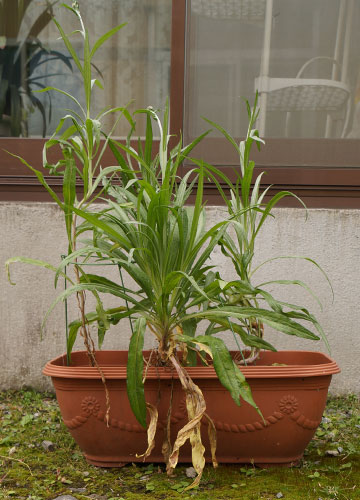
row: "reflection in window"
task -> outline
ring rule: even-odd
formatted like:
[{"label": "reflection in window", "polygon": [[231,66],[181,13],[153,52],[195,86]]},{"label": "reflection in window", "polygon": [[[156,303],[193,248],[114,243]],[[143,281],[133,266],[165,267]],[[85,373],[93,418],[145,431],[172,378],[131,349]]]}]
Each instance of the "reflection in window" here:
[{"label": "reflection in window", "polygon": [[247,122],[246,109],[241,100],[253,101],[255,90],[259,90],[259,100],[261,111],[258,124],[261,134],[268,137],[323,138],[360,138],[360,52],[360,4],[352,0],[247,0],[191,0],[188,4],[188,31],[185,122],[185,133],[192,137],[206,129],[206,125],[199,117],[203,115],[222,124],[234,135],[244,135]]},{"label": "reflection in window", "polygon": [[[163,108],[166,97],[169,93],[170,51],[171,2],[164,0],[128,0],[120,2],[116,0],[109,0],[100,3],[95,0],[80,0],[79,3],[85,25],[88,29],[92,43],[107,31],[119,24],[128,23],[119,33],[105,43],[95,56],[94,64],[104,78],[105,90],[96,88],[93,103],[93,115],[110,106],[124,106],[131,101],[130,110],[136,109],[150,105],[156,108]],[[25,62],[29,54],[24,53],[19,68],[17,85],[20,89],[20,97],[21,121],[19,134],[11,133],[10,127],[1,129],[1,122],[9,121],[12,110],[9,104],[4,112],[0,109],[0,135],[42,136],[44,131],[44,112],[46,117],[46,135],[51,134],[60,119],[72,105],[71,101],[63,95],[51,92],[50,96],[23,91],[24,85],[29,78],[29,70]],[[82,93],[81,80],[73,63],[73,73],[61,58],[55,59],[45,55],[31,66],[31,81],[27,83],[29,90],[43,86],[53,86],[66,90],[82,102]],[[41,18],[45,3],[43,0],[32,0],[25,2],[15,1],[6,3],[12,11],[5,18],[6,22],[0,27],[0,47],[4,45],[4,40],[17,50],[18,42],[28,38],[29,30],[36,20]],[[46,23],[42,23],[39,38],[43,46],[67,55],[66,50],[55,26],[49,18]],[[67,34],[78,28],[75,17],[65,9],[57,5],[52,10]],[[82,55],[82,40],[80,35],[73,35],[70,40],[76,45],[78,55]],[[128,128],[124,120],[116,131],[116,135],[121,136],[128,133]],[[29,105],[29,98],[33,94],[41,102],[40,106]],[[12,22],[20,16],[21,23],[14,30]],[[25,12],[19,12],[20,6],[29,4]],[[142,123],[136,128],[139,134],[143,134]],[[109,122],[105,125],[110,129],[113,117],[109,116]],[[6,37],[6,31],[12,29],[12,35]],[[4,57],[4,49],[0,49],[0,57]],[[0,85],[4,78],[3,73]],[[50,105],[51,116],[49,121]]]}]

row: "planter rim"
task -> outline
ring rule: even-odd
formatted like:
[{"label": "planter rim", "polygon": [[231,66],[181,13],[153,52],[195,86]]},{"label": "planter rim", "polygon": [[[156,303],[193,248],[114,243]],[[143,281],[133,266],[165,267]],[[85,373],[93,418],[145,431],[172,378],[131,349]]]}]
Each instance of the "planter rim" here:
[{"label": "planter rim", "polygon": [[[249,379],[273,379],[315,377],[332,375],[340,372],[340,368],[334,360],[327,355],[317,351],[288,351],[274,352],[263,351],[260,359],[286,364],[286,366],[281,366],[269,364],[249,366],[240,366],[242,373]],[[96,367],[87,366],[87,358],[86,351],[77,351],[72,353],[73,366],[66,366],[66,355],[64,354],[48,362],[43,371],[44,375],[58,378],[93,379],[101,379],[100,373]],[[98,361],[106,379],[127,379],[126,368],[127,351],[97,351]],[[218,379],[217,375],[213,367],[198,366],[186,368],[192,379]],[[146,374],[146,379],[166,379],[177,378],[176,373],[171,368],[161,367],[149,367]],[[108,359],[119,356],[121,364],[109,363]],[[290,362],[286,363],[289,358]]]}]

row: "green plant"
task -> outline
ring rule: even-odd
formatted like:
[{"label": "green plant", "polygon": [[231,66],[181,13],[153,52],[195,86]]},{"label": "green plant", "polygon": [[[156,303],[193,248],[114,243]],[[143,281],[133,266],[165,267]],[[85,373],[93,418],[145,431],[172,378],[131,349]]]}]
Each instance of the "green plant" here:
[{"label": "green plant", "polygon": [[[52,87],[43,88],[37,92],[45,92],[54,91],[66,95],[75,105],[77,110],[71,110],[60,121],[53,135],[46,141],[43,151],[43,167],[49,170],[50,175],[55,175],[62,178],[62,200],[47,183],[42,172],[34,168],[24,159],[9,152],[13,156],[17,158],[33,172],[39,181],[64,213],[65,223],[68,241],[68,254],[77,250],[77,236],[87,229],[83,226],[77,228],[77,216],[73,208],[89,207],[106,189],[101,185],[105,178],[114,174],[120,168],[116,166],[101,168],[101,162],[112,133],[121,118],[124,117],[132,123],[131,117],[125,108],[112,108],[101,111],[97,116],[93,117],[91,113],[91,98],[95,85],[103,89],[101,82],[92,76],[92,60],[97,50],[112,36],[122,28],[124,24],[118,26],[103,35],[91,47],[88,32],[83,24],[78,5],[74,2],[73,7],[63,4],[65,8],[69,9],[78,19],[81,28],[75,33],[83,37],[84,42],[83,63],[78,57],[68,37],[55,18],[54,21],[69,53],[83,78],[85,101],[85,107],[74,97],[63,90]],[[85,317],[85,294],[81,291],[76,295],[80,314],[80,333],[83,338],[92,365],[97,365],[96,359],[94,355],[94,347]],[[43,261],[21,257],[13,257],[6,262],[7,270],[13,262],[25,262],[56,271],[57,268]],[[117,115],[114,125],[103,144],[100,140],[104,134],[102,120],[110,113]],[[80,283],[83,271],[74,259],[74,281],[63,273],[61,275],[71,283]],[[50,148],[60,148],[61,158],[54,164],[50,163],[47,158]],[[99,317],[106,318],[98,293],[94,289],[93,294],[97,302],[97,313]],[[82,185],[82,192],[77,192],[76,185],[80,181]],[[116,312],[125,308],[120,307]],[[103,378],[106,392],[106,384]]]},{"label": "green plant", "polygon": [[[245,261],[251,261],[252,255],[241,245],[236,254],[229,251],[228,227],[249,224],[248,238],[257,235],[256,216],[260,216],[260,227],[270,213],[273,205],[262,206],[262,198],[254,194],[248,201],[253,163],[243,163],[243,175],[234,186],[225,175],[209,164],[193,159],[195,168],[179,180],[179,166],[207,132],[185,147],[181,140],[173,149],[169,150],[169,107],[166,103],[163,119],[151,108],[138,110],[132,117],[125,108],[113,108],[91,119],[91,96],[94,85],[102,86],[91,74],[91,59],[98,48],[122,26],[115,27],[91,47],[77,4],[68,8],[78,17],[84,42],[83,65],[79,60],[69,39],[59,24],[55,21],[67,48],[83,78],[86,109],[73,97],[61,90],[50,87],[42,91],[54,90],[66,94],[80,110],[63,117],[53,137],[44,146],[44,166],[63,178],[63,200],[59,198],[46,183],[42,174],[20,158],[35,174],[64,213],[68,239],[68,255],[56,269],[45,262],[17,257],[7,260],[7,268],[12,262],[22,261],[53,269],[55,273],[55,286],[66,265],[74,264],[75,280],[52,304],[46,317],[57,303],[75,294],[79,303],[80,319],[71,323],[67,345],[68,359],[78,332],[82,335],[91,363],[101,371],[96,361],[94,344],[88,327],[92,323],[98,323],[98,338],[100,348],[106,329],[128,316],[132,328],[127,369],[127,383],[129,400],[134,413],[140,424],[146,428],[146,412],[150,412],[147,457],[153,448],[157,421],[157,409],[145,401],[143,347],[146,328],[154,335],[158,343],[150,361],[161,366],[171,366],[177,373],[186,395],[188,422],[179,432],[173,445],[167,432],[163,446],[164,456],[169,474],[176,466],[180,448],[189,438],[193,451],[193,464],[198,476],[187,489],[199,483],[205,463],[200,427],[203,417],[208,421],[213,463],[215,467],[215,426],[206,412],[206,404],[201,390],[190,378],[185,368],[199,362],[212,363],[221,383],[228,389],[235,403],[239,406],[241,397],[258,410],[244,377],[223,340],[213,335],[229,329],[243,344],[253,349],[275,349],[262,338],[260,323],[267,323],[285,333],[318,340],[317,335],[297,321],[305,319],[321,331],[316,319],[303,309],[285,313],[278,302],[262,289],[252,287],[245,274],[238,280],[226,283],[209,262],[212,251],[219,243],[237,267],[242,265],[246,274]],[[230,217],[206,229],[203,189],[205,179],[212,179],[225,197],[218,179],[222,179],[242,204],[231,205]],[[84,266],[92,257],[99,263],[110,262],[116,264],[130,276],[137,285],[133,290],[101,276],[85,272]],[[106,114],[115,112],[127,119],[131,128],[125,145],[102,131],[101,120]],[[132,140],[136,130],[136,118],[139,113],[146,116],[146,134],[144,145],[139,139],[137,149]],[[124,301],[117,307],[109,310],[104,307],[99,294],[111,294]],[[107,146],[113,153],[118,165],[101,169],[101,158]],[[60,146],[63,158],[54,165],[48,165],[47,150],[54,146]],[[96,311],[85,313],[85,291],[93,293],[97,302]],[[158,126],[160,138],[159,151],[154,151],[153,122]],[[92,238],[83,240],[85,246],[77,247],[78,237],[88,230],[92,230]],[[252,131],[242,147],[246,155],[257,133]],[[76,192],[76,175],[83,181],[83,195],[78,200]],[[209,323],[205,335],[196,335],[198,324],[202,321]],[[100,195],[106,202],[106,208],[90,206]],[[264,298],[273,310],[259,307],[257,295]],[[187,205],[190,194],[196,190],[195,206]],[[61,133],[66,120],[70,120],[71,126]],[[250,129],[256,118],[253,112],[250,117]],[[241,234],[240,245],[249,241]],[[167,430],[170,426],[171,413],[169,410]],[[99,143],[102,135],[105,139],[104,144]]]},{"label": "green plant", "polygon": [[[216,184],[226,206],[233,231],[233,235],[228,231],[222,236],[219,242],[223,254],[231,261],[239,278],[223,285],[222,290],[224,295],[223,300],[230,315],[235,305],[240,305],[244,312],[254,308],[254,314],[240,318],[239,324],[230,327],[238,333],[241,329],[244,335],[254,335],[262,340],[264,333],[264,323],[283,333],[319,341],[319,336],[304,328],[297,321],[308,324],[316,330],[329,349],[328,341],[317,319],[304,307],[278,300],[265,288],[269,285],[301,286],[321,305],[319,300],[307,284],[299,280],[291,280],[283,279],[268,281],[255,286],[252,284],[255,272],[269,262],[280,259],[304,259],[319,269],[329,284],[332,292],[332,286],[325,272],[314,260],[308,257],[290,256],[282,256],[269,259],[253,268],[256,241],[260,231],[267,219],[273,216],[272,210],[282,198],[289,196],[294,197],[306,208],[302,200],[290,191],[280,191],[268,200],[270,186],[261,192],[262,171],[254,180],[255,161],[250,160],[251,149],[255,142],[259,150],[264,141],[259,136],[256,124],[259,113],[257,105],[258,94],[252,108],[246,101],[249,121],[246,138],[238,145],[233,137],[220,125],[207,119],[204,119],[222,134],[236,151],[239,157],[239,168],[234,171],[236,178],[235,184],[224,174],[210,165],[206,165],[209,170],[211,178]],[[260,346],[254,346],[239,363],[244,364],[254,362],[260,353]],[[219,324],[217,328],[213,322],[208,333],[221,332],[230,325]],[[228,189],[231,198],[224,192],[223,185]],[[269,312],[263,311],[264,306]]]},{"label": "green plant", "polygon": [[51,119],[52,104],[50,94],[48,94],[49,104],[48,118],[43,104],[32,91],[38,88],[45,88],[41,80],[57,74],[45,74],[41,78],[33,74],[40,65],[57,60],[62,61],[72,72],[71,58],[65,56],[59,52],[45,47],[38,38],[39,34],[51,20],[53,13],[52,8],[57,2],[46,1],[44,9],[27,32],[26,38],[21,38],[19,34],[22,27],[24,15],[31,9],[32,0],[23,1],[17,0],[0,0],[0,122],[6,123],[7,118],[12,136],[28,136],[27,118],[29,114],[37,108],[42,115],[42,135],[45,136],[48,123]]},{"label": "green plant", "polygon": [[[59,301],[80,290],[95,290],[100,293],[109,293],[125,300],[129,311],[120,314],[134,319],[133,334],[130,342],[127,378],[129,400],[138,421],[146,427],[146,407],[150,409],[152,417],[149,429],[149,447],[146,454],[151,452],[156,422],[156,409],[146,404],[144,392],[142,349],[146,327],[154,334],[158,342],[154,362],[163,365],[170,364],[177,372],[186,394],[189,422],[179,433],[173,447],[165,440],[166,458],[169,471],[175,466],[180,446],[189,438],[194,450],[194,466],[199,474],[192,486],[198,484],[204,463],[200,434],[200,421],[205,415],[206,405],[200,390],[189,377],[183,366],[196,363],[196,356],[209,354],[220,381],[230,392],[237,405],[241,396],[255,406],[243,377],[223,341],[212,334],[231,329],[245,345],[257,349],[274,349],[253,325],[255,321],[268,324],[285,333],[315,340],[320,338],[295,320],[306,319],[322,333],[321,327],[313,316],[304,309],[285,312],[281,309],[282,304],[265,291],[241,280],[226,283],[209,265],[208,259],[216,245],[228,243],[227,229],[230,224],[239,224],[234,215],[205,231],[205,208],[203,202],[203,178],[223,175],[211,166],[193,159],[198,165],[178,183],[178,167],[196,143],[182,149],[181,142],[172,151],[168,151],[168,108],[166,107],[163,122],[152,109],[138,111],[147,115],[147,129],[145,147],[135,151],[130,145],[130,135],[127,146],[113,140],[109,142],[121,166],[122,186],[109,185],[107,192],[111,197],[105,210],[96,214],[74,209],[75,213],[87,221],[94,229],[93,239],[85,241],[87,246],[68,256],[63,262],[58,272],[76,257],[96,255],[100,261],[109,260],[121,266],[140,287],[137,291],[125,289],[123,285],[112,282],[100,276],[86,274],[81,284],[68,289],[56,299],[52,307]],[[271,203],[264,208],[260,203],[250,203],[237,209],[236,217],[250,216],[254,211],[260,216],[262,223],[271,211]],[[153,161],[151,153],[153,132],[151,118],[159,125],[160,150]],[[205,335],[196,335],[197,325],[202,319],[210,322]],[[185,205],[196,181],[197,191],[194,207]],[[264,297],[273,310],[259,307],[256,295]],[[232,290],[243,293],[242,300],[227,300]],[[100,317],[93,313],[86,317],[89,322],[99,321]],[[71,343],[75,337],[79,323],[73,323]],[[120,317],[109,313],[108,322]],[[120,155],[121,151],[126,153],[127,159]],[[201,310],[194,311],[195,306]]]},{"label": "green plant", "polygon": [[[168,106],[166,106],[163,123],[152,109],[137,111],[147,115],[146,145],[137,152],[130,145],[131,133],[125,145],[110,139],[109,144],[121,166],[121,186],[106,183],[107,193],[111,197],[106,208],[96,214],[73,206],[71,210],[94,228],[93,238],[84,242],[88,245],[69,254],[59,267],[55,281],[66,265],[80,257],[97,256],[99,261],[109,260],[121,266],[139,286],[139,290],[131,290],[100,276],[85,273],[80,282],[63,292],[51,306],[73,294],[89,290],[98,293],[109,293],[127,301],[127,311],[106,311],[106,325],[117,323],[121,317],[130,317],[133,333],[130,341],[127,374],[128,395],[133,411],[141,425],[146,426],[146,412],[148,408],[152,417],[148,432],[149,446],[145,456],[149,455],[152,449],[157,417],[157,410],[145,401],[143,374],[144,365],[142,351],[146,326],[155,335],[158,345],[153,361],[160,365],[172,365],[177,372],[186,394],[189,423],[180,433],[172,447],[168,435],[164,444],[165,456],[169,471],[176,466],[179,449],[189,438],[194,450],[194,466],[199,475],[192,486],[198,484],[205,463],[200,434],[200,424],[203,417],[208,418],[213,444],[215,428],[211,420],[205,413],[206,405],[201,391],[188,376],[183,366],[196,364],[198,353],[206,363],[206,354],[211,357],[220,380],[230,392],[236,404],[240,405],[240,396],[256,407],[244,378],[221,339],[209,336],[195,336],[197,323],[203,319],[224,318],[223,306],[219,301],[220,281],[206,261],[226,230],[226,220],[205,231],[205,210],[202,199],[205,170],[199,166],[178,182],[178,170],[183,160],[200,140],[201,136],[184,149],[180,142],[172,151],[168,151]],[[153,131],[152,119],[159,125],[160,151],[152,160]],[[243,339],[246,344],[271,348],[270,344],[252,335]],[[81,322],[77,320],[71,324],[68,348],[70,352]],[[95,312],[86,315],[86,323],[98,322],[104,327],[104,318]],[[197,180],[197,195],[194,207],[185,205]],[[193,313],[194,306],[203,308]],[[188,186],[191,175],[195,176]],[[122,156],[121,151],[125,152],[126,159]],[[213,460],[216,465],[214,448]]]}]

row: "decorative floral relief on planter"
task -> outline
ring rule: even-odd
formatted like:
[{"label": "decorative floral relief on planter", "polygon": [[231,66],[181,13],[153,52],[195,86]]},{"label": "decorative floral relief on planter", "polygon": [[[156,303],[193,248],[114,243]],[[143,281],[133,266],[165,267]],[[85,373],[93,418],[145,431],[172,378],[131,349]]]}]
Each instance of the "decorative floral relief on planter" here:
[{"label": "decorative floral relief on planter", "polygon": [[[81,402],[81,407],[82,411],[81,415],[68,420],[64,420],[65,425],[72,430],[77,428],[84,424],[92,414],[100,421],[106,421],[105,412],[100,409],[100,404],[96,398],[91,396],[87,396]],[[118,428],[121,430],[125,430],[129,432],[146,432],[146,430],[138,424],[131,424],[111,417],[109,424],[111,427]],[[174,414],[171,419],[171,424],[176,424],[186,416],[186,408],[185,401],[182,401],[179,406],[179,411]],[[165,428],[166,422],[158,422],[158,426],[160,429]]]},{"label": "decorative floral relief on planter", "polygon": [[86,397],[82,400],[81,405],[82,410],[85,415],[90,416],[91,414],[96,416],[98,413],[100,409],[100,404],[96,399],[95,397],[89,396],[87,397]]},{"label": "decorative floral relief on planter", "polygon": [[288,395],[286,396],[285,396],[280,400],[279,405],[281,412],[286,414],[290,414],[294,413],[297,410],[298,406],[298,402],[297,400],[294,396]]},{"label": "decorative floral relief on planter", "polygon": [[[299,426],[307,430],[316,429],[321,422],[308,419],[298,411],[298,401],[293,395],[285,395],[279,402],[280,412],[275,411],[263,421],[262,420],[244,424],[227,423],[220,421],[214,421],[214,425],[218,431],[241,433],[260,431],[278,422],[285,416],[289,416]],[[85,423],[91,415],[95,416],[98,420],[105,422],[105,412],[100,409],[100,404],[95,397],[89,396],[84,398],[81,403],[81,407],[82,411],[81,415],[69,420],[64,420],[65,425],[71,430],[79,427]],[[147,432],[138,424],[131,424],[111,417],[109,424],[111,427],[130,432]],[[186,416],[186,407],[185,400],[182,400],[179,405],[179,411],[174,414],[171,419],[171,424],[176,424]],[[159,421],[158,428],[163,429],[166,423]]]}]

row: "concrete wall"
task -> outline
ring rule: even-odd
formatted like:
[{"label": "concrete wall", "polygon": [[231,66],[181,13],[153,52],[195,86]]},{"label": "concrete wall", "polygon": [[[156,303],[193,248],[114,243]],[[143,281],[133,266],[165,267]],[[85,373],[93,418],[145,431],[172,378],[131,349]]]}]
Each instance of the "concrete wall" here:
[{"label": "concrete wall", "polygon": [[[281,260],[270,263],[260,269],[256,276],[256,283],[278,279],[300,279],[309,284],[323,304],[322,312],[311,296],[299,288],[284,287],[275,292],[277,297],[306,306],[317,315],[328,337],[332,350],[332,355],[340,365],[342,373],[334,377],[331,388],[333,393],[360,392],[359,284],[360,280],[360,212],[355,210],[331,210],[319,209],[309,210],[307,222],[302,209],[283,208],[274,211],[276,217],[268,221],[259,237],[257,262],[261,262],[269,258],[281,255],[309,256],[318,262],[328,274],[334,288],[335,298],[333,303],[330,288],[318,269],[305,260]],[[4,269],[0,274],[0,389],[31,386],[43,389],[50,388],[50,383],[41,373],[41,369],[49,359],[65,351],[65,325],[63,304],[58,304],[46,325],[41,339],[41,323],[46,311],[58,292],[53,289],[53,272],[28,265],[14,264],[11,277],[17,286],[9,285]],[[0,205],[0,259],[1,267],[7,258],[20,255],[45,260],[57,266],[61,252],[66,252],[66,238],[61,211],[52,203],[2,203]],[[296,348],[304,350],[320,350],[325,352],[325,346],[321,343],[297,339],[268,330],[265,337],[279,349]],[[128,321],[124,321],[109,332],[104,344],[104,349],[126,348],[129,334]],[[218,249],[213,256],[213,262],[217,264],[227,279],[234,279],[234,273],[229,264],[225,269],[224,258]],[[208,222],[212,223],[223,218],[222,208],[210,207],[208,211]],[[76,317],[76,309],[71,305],[69,314]],[[116,300],[112,299],[106,303],[115,304]],[[152,339],[147,339],[147,346],[151,345]],[[81,349],[80,340],[76,346]],[[60,281],[59,290],[64,286]]]}]

